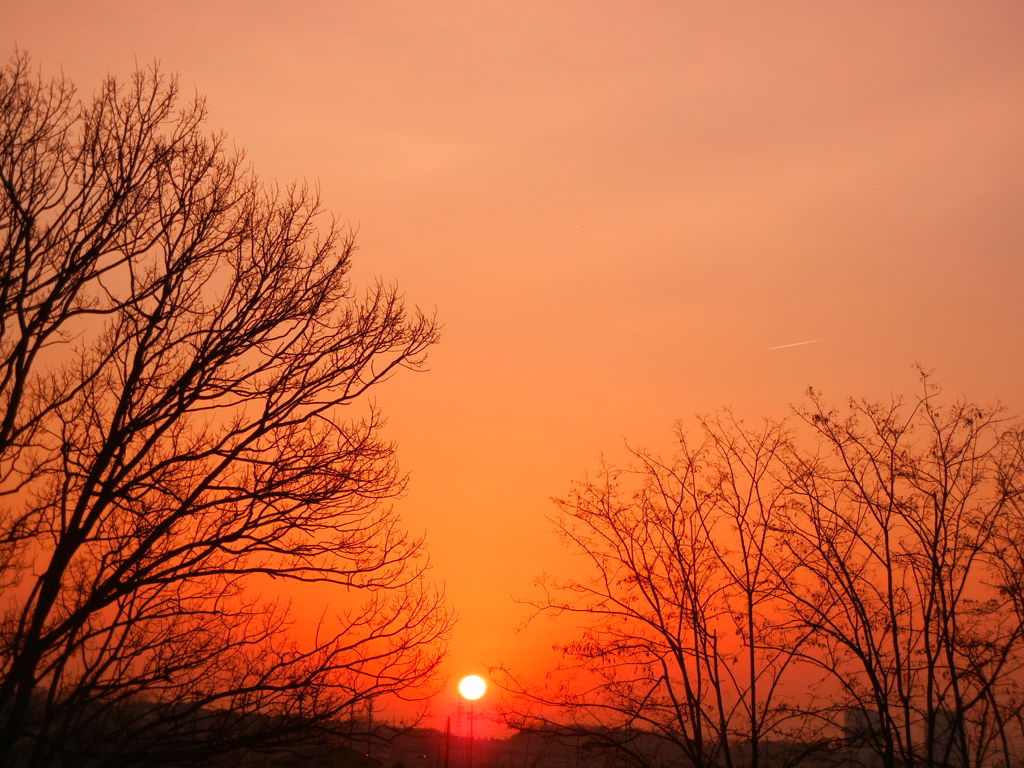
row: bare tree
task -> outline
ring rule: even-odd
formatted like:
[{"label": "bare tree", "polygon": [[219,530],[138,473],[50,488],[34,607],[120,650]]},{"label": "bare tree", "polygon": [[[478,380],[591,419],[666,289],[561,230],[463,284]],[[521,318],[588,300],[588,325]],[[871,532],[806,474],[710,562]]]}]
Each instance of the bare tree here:
[{"label": "bare tree", "polygon": [[749,431],[727,413],[701,422],[698,442],[679,432],[677,457],[669,463],[638,451],[633,469],[603,468],[597,479],[580,484],[570,499],[558,502],[557,524],[568,546],[588,562],[592,579],[559,584],[548,581],[535,610],[577,618],[579,639],[563,646],[560,673],[539,689],[508,676],[507,686],[519,696],[512,724],[611,748],[631,764],[715,766],[819,765],[965,768],[1020,765],[1024,730],[1024,432],[998,408],[982,408],[963,398],[947,404],[925,373],[919,397],[882,404],[852,399],[844,413],[829,408],[813,390],[808,405],[797,411],[802,432],[780,423]]},{"label": "bare tree", "polygon": [[695,766],[738,766],[781,765],[800,756],[778,750],[769,758],[771,743],[787,733],[788,710],[782,706],[780,684],[802,640],[778,621],[780,561],[775,559],[770,538],[787,495],[783,457],[788,451],[788,437],[782,426],[767,422],[762,430],[749,430],[727,413],[701,421],[696,444],[680,428],[675,459],[666,463],[645,452],[635,452],[636,466],[628,470],[604,467],[598,479],[578,485],[571,499],[560,501],[556,523],[567,544],[590,564],[591,580],[546,585],[546,598],[535,605],[538,611],[574,615],[581,621],[581,638],[562,647],[562,685],[530,691],[510,677],[508,683],[528,705],[513,721],[518,726],[540,727],[583,734],[591,741],[602,739],[636,765],[659,765],[682,759]]},{"label": "bare tree", "polygon": [[[18,53],[0,73],[0,590],[0,765],[91,764],[210,760],[215,753],[279,743],[310,723],[329,721],[369,697],[413,688],[431,673],[449,620],[438,595],[424,581],[421,541],[404,533],[386,502],[403,489],[391,445],[380,438],[381,416],[365,402],[368,391],[400,368],[417,368],[437,334],[433,319],[407,310],[394,288],[378,284],[358,296],[349,280],[352,238],[323,215],[315,192],[261,185],[222,136],[205,134],[203,101],[183,102],[176,81],[150,69],[123,83],[109,77],[91,98],[80,99],[69,81],[34,75],[26,56]],[[318,628],[292,627],[286,592],[308,589],[326,606]]]},{"label": "bare tree", "polygon": [[922,375],[923,391],[916,399],[882,404],[852,400],[844,414],[827,407],[815,392],[801,415],[820,440],[817,454],[805,453],[793,462],[793,499],[781,538],[800,565],[786,580],[791,613],[814,637],[802,657],[827,674],[826,696],[832,704],[817,712],[878,757],[884,766],[976,766],[1011,763],[1014,737],[1009,727],[1018,708],[1022,629],[1017,587],[1020,582],[1019,534],[1007,525],[1019,508],[1021,467],[1019,447],[998,409],[983,408],[963,399],[944,406],[937,388]]},{"label": "bare tree", "polygon": [[[992,584],[996,587],[999,599],[1009,604],[1008,619],[1019,628],[1024,626],[1024,430],[1018,425],[1002,434],[1002,449],[997,458],[997,476],[998,490],[1003,506],[995,522],[991,551],[995,572]],[[1010,752],[1009,735],[1024,735],[1024,687],[1020,678],[1005,674],[992,675],[987,676],[986,694],[999,738],[999,745],[1008,765]]]}]

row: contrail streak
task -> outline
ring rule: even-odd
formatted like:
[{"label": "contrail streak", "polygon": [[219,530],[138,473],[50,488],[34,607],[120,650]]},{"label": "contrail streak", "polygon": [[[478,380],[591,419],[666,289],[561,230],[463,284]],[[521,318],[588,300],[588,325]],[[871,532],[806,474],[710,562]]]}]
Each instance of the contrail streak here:
[{"label": "contrail streak", "polygon": [[799,342],[768,347],[767,351],[777,350],[787,348],[794,347],[816,343],[817,343],[827,340],[824,338],[818,338]]}]

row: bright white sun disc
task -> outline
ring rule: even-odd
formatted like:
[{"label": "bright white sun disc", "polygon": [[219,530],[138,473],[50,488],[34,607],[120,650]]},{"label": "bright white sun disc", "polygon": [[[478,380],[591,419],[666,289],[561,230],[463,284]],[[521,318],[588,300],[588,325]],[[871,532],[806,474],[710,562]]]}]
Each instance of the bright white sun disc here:
[{"label": "bright white sun disc", "polygon": [[486,683],[484,679],[477,675],[470,675],[461,679],[458,685],[459,693],[465,698],[469,700],[476,700],[483,696],[486,690]]}]

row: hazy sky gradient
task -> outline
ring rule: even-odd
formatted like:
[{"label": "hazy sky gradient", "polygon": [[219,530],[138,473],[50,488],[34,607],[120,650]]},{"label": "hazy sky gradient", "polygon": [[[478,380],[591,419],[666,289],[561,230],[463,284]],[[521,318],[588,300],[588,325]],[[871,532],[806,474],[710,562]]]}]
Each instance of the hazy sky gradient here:
[{"label": "hazy sky gradient", "polygon": [[0,2],[0,29],[9,49],[26,48],[49,74],[61,68],[87,92],[104,76],[156,60],[209,100],[212,126],[224,129],[266,179],[318,181],[327,206],[358,229],[357,279],[396,279],[412,302],[436,310],[446,329],[426,375],[400,377],[378,397],[413,483],[400,508],[412,529],[427,530],[436,568],[460,617],[446,671],[454,676],[502,661],[538,671],[549,658],[543,633],[513,634],[525,612],[509,598],[529,594],[533,577],[557,564],[561,550],[544,516],[602,451],[619,458],[624,440],[657,449],[667,447],[672,420],[727,405],[748,416],[782,415],[810,383],[838,399],[847,394],[882,396],[914,387],[913,362],[934,368],[947,389],[1024,410],[1024,259],[1024,5],[1018,2],[787,3],[577,2],[304,2],[295,10],[270,2]]}]

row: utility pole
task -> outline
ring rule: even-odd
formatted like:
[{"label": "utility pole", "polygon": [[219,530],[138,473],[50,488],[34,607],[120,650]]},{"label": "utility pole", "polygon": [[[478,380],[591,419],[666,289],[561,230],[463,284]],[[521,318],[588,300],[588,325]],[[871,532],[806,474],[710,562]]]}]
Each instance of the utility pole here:
[{"label": "utility pole", "polygon": [[372,728],[373,716],[373,702],[372,698],[368,698],[368,705],[367,733],[366,738],[366,757],[371,759]]},{"label": "utility pole", "polygon": [[445,755],[444,764],[444,768],[449,768],[450,745],[451,735],[451,718],[449,714],[446,721],[445,742],[445,747],[444,751]]}]

